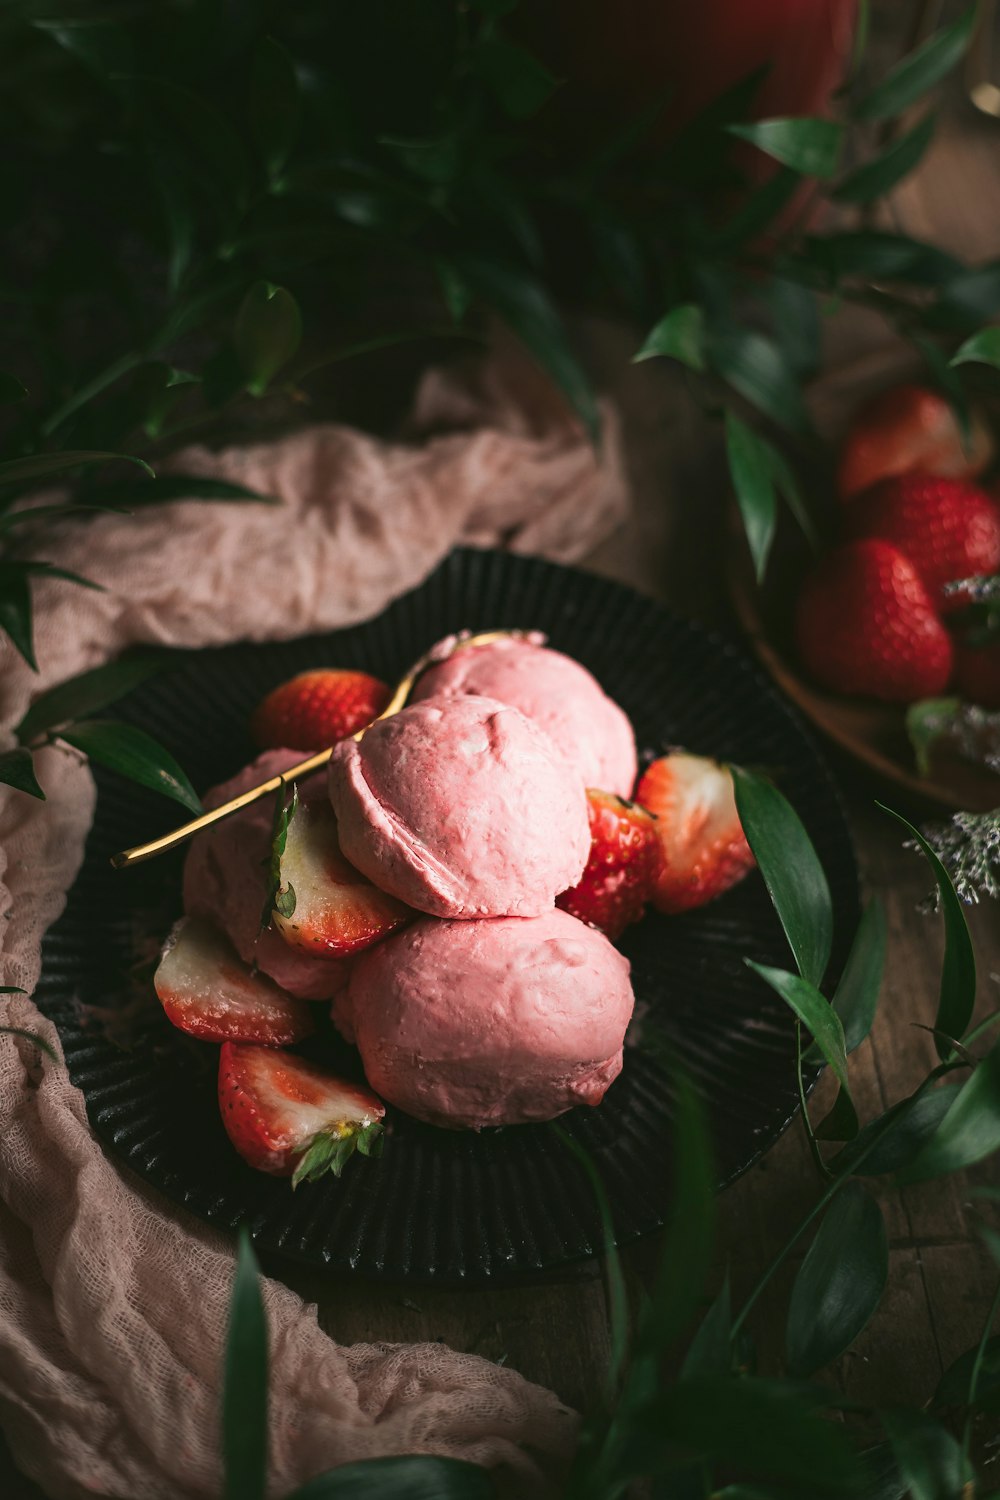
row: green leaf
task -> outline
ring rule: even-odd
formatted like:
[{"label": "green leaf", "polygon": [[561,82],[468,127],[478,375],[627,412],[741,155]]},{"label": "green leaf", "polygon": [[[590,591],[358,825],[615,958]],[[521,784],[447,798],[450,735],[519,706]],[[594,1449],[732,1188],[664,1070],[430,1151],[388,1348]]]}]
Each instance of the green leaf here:
[{"label": "green leaf", "polygon": [[45,800],[45,794],[37,780],[31,754],[25,748],[16,748],[5,752],[0,752],[0,782],[41,800]]},{"label": "green leaf", "polygon": [[513,119],[520,120],[534,115],[548,99],[557,85],[557,80],[533,54],[496,36],[479,43],[472,55],[474,68],[490,89],[505,112]]},{"label": "green leaf", "polygon": [[[864,230],[809,237],[804,242],[803,259],[806,265],[813,265],[825,273],[828,285],[835,286],[841,279],[857,277],[873,281],[884,279],[934,286],[948,283],[963,271],[963,264],[937,247],[904,235],[889,232]],[[797,262],[791,261],[789,269]]]},{"label": "green leaf", "polygon": [[866,205],[887,192],[916,167],[930,145],[936,126],[936,117],[929,113],[915,126],[873,159],[862,164],[852,172],[833,190],[832,197],[837,201]]},{"label": "green leaf", "polygon": [[786,1341],[790,1374],[806,1377],[827,1365],[845,1351],[870,1320],[880,1302],[888,1276],[888,1246],[882,1210],[859,1183],[849,1181],[832,1200],[798,1272],[791,1293],[787,1316]]},{"label": "green leaf", "polygon": [[252,395],[259,396],[265,392],[274,376],[293,356],[300,343],[302,331],[301,315],[295,298],[286,289],[260,280],[247,292],[237,314],[234,330],[234,347],[246,377],[247,388]]},{"label": "green leaf", "polygon": [[37,672],[38,668],[34,653],[33,640],[32,605],[28,569],[16,562],[0,561],[0,630],[5,631],[20,654],[30,667]]},{"label": "green leaf", "polygon": [[734,1469],[748,1478],[804,1487],[810,1494],[842,1497],[855,1489],[860,1478],[860,1465],[846,1429],[823,1416],[797,1383],[763,1378],[705,1377],[668,1386],[641,1416],[653,1462],[640,1472],[669,1471],[698,1457]]},{"label": "green leaf", "polygon": [[739,202],[739,206],[729,219],[711,237],[711,245],[716,254],[730,254],[762,235],[790,202],[801,185],[801,176],[790,168],[783,167],[765,182],[748,193]]},{"label": "green leaf", "polygon": [[288,1500],[396,1500],[495,1500],[496,1492],[490,1472],[483,1467],[462,1460],[424,1455],[414,1455],[364,1460],[339,1466],[310,1480],[293,1492]]},{"label": "green leaf", "polygon": [[681,1369],[680,1378],[686,1380],[701,1376],[724,1375],[731,1373],[733,1360],[732,1347],[732,1314],[729,1269],[727,1269],[721,1289],[699,1326],[691,1342]]},{"label": "green leaf", "polygon": [[291,801],[286,807],[285,800],[286,784],[283,780],[275,795],[269,854],[262,863],[266,866],[266,891],[260,919],[260,933],[264,932],[270,925],[273,911],[278,910],[280,915],[288,917],[294,914],[296,899],[291,883],[283,894],[281,884],[281,860],[286,848],[288,829],[297,812],[299,804],[297,788],[293,783]]},{"label": "green leaf", "polygon": [[934,308],[930,310],[927,321],[950,328],[974,328],[992,318],[1000,311],[1000,262],[994,261],[979,266],[962,269],[944,285]]},{"label": "green leaf", "polygon": [[[934,872],[945,923],[945,945],[939,1001],[935,1023],[936,1030],[954,1038],[960,1038],[968,1028],[975,1002],[976,986],[976,968],[975,955],[964,911],[947,871],[935,852],[917,829],[899,814],[881,804],[877,804],[904,827],[926,856]],[[937,1044],[939,1058],[947,1058],[949,1051],[947,1043],[939,1038]]]},{"label": "green leaf", "polygon": [[954,366],[966,363],[981,363],[1000,368],[1000,328],[990,327],[981,330],[966,340],[951,359],[950,364]]},{"label": "green leaf", "polygon": [[917,769],[921,776],[927,776],[930,771],[930,752],[937,740],[950,729],[950,722],[959,709],[961,701],[956,697],[918,700],[906,709],[906,730],[914,753]]},{"label": "green leaf", "polygon": [[277,178],[285,164],[298,135],[301,117],[302,101],[294,65],[287,51],[271,37],[263,37],[255,49],[250,66],[250,88],[248,106],[251,129],[267,174],[272,181]]},{"label": "green leaf", "polygon": [[963,1169],[1000,1150],[1000,1041],[979,1062],[972,1074],[961,1087],[934,1133],[913,1159],[898,1173],[898,1182],[905,1183],[923,1181]]},{"label": "green leaf", "polygon": [[769,457],[762,439],[728,408],[724,419],[727,460],[758,582],[763,582],[774,537],[777,513],[777,501]]},{"label": "green leaf", "polygon": [[896,65],[882,82],[857,104],[853,112],[857,120],[878,120],[898,115],[941,80],[963,56],[971,37],[976,7],[972,6],[954,23],[931,36],[928,41]]},{"label": "green leaf", "polygon": [[565,1148],[570,1151],[587,1176],[597,1206],[601,1224],[608,1296],[608,1314],[610,1349],[606,1382],[607,1394],[611,1402],[616,1397],[627,1352],[628,1332],[628,1301],[620,1257],[616,1243],[610,1205],[602,1179],[589,1153],[558,1124],[553,1124],[553,1132]]},{"label": "green leaf", "polygon": [[[952,1363],[941,1378],[933,1399],[933,1406],[940,1408],[966,1406],[972,1377],[979,1353],[978,1343]],[[1000,1335],[986,1341],[976,1383],[974,1409],[994,1413],[1000,1413]]]},{"label": "green leaf", "polygon": [[224,1500],[264,1500],[267,1476],[268,1429],[268,1332],[260,1290],[257,1264],[245,1226],[239,1233],[235,1275],[231,1297],[225,1359],[222,1405],[222,1437],[224,1472]]},{"label": "green leaf", "polygon": [[850,1096],[843,1028],[830,1003],[812,983],[800,976],[746,959],[746,964],[769,984],[810,1031],[821,1054],[829,1064],[842,1088],[838,1102],[841,1121],[848,1135],[857,1132],[857,1119]]},{"label": "green leaf", "polygon": [[[864,911],[841,977],[831,1003],[844,1028],[846,1053],[850,1054],[868,1037],[874,1020],[883,976],[886,944],[886,922],[884,905],[875,897]],[[819,1060],[807,1055],[806,1062]]]},{"label": "green leaf", "polygon": [[567,398],[594,442],[599,439],[599,423],[595,397],[587,377],[571,350],[564,326],[541,283],[515,269],[495,261],[469,257],[455,258],[456,268],[478,297],[496,312],[525,345]]},{"label": "green leaf", "polygon": [[924,1413],[912,1409],[883,1411],[880,1415],[883,1426],[890,1440],[905,1488],[912,1500],[956,1500],[974,1476],[957,1440],[942,1426]]},{"label": "green leaf", "polygon": [[713,369],[746,400],[779,426],[798,432],[809,431],[809,423],[798,382],[778,345],[765,336],[750,329],[734,327],[711,338],[708,348],[709,361]]},{"label": "green leaf", "polygon": [[16,403],[26,398],[28,394],[27,388],[14,376],[5,372],[0,372],[0,403],[7,404]]},{"label": "green leaf", "polygon": [[109,506],[132,509],[147,505],[165,503],[176,500],[226,500],[249,501],[271,505],[282,503],[277,497],[259,493],[237,483],[198,475],[166,473],[149,480],[124,482],[88,488],[84,493],[88,500],[98,496]]},{"label": "green leaf", "polygon": [[701,307],[693,302],[674,306],[651,330],[639,352],[632,359],[635,364],[656,356],[671,357],[699,372],[704,371],[704,315]]},{"label": "green leaf", "polygon": [[772,783],[739,767],[732,767],[736,802],[741,824],[762,875],[802,976],[817,987],[823,980],[832,948],[833,910],[828,882],[812,843],[796,812]]},{"label": "green leaf", "polygon": [[69,726],[60,732],[60,738],[98,763],[135,782],[176,801],[196,815],[202,811],[201,803],[183,770],[171,754],[150,735],[132,725],[112,720],[92,719]]},{"label": "green leaf", "polygon": [[[838,1176],[852,1171],[864,1176],[877,1176],[897,1171],[911,1161],[933,1135],[959,1093],[961,1085],[954,1083],[941,1085],[900,1102],[865,1126],[850,1145],[831,1160],[830,1166]],[[878,1143],[872,1147],[875,1136],[880,1136]]]},{"label": "green leaf", "polygon": [[121,461],[136,465],[147,473],[150,477],[154,477],[154,471],[143,459],[121,453],[85,450],[71,450],[57,453],[43,453],[0,462],[0,484],[23,484],[72,469],[89,465],[114,461]]},{"label": "green leaf", "polygon": [[114,661],[66,680],[43,693],[34,700],[15,731],[21,744],[27,743],[46,731],[87,715],[93,714],[113,703],[151,676],[178,664],[178,655],[168,650],[140,650],[129,651]]},{"label": "green leaf", "polygon": [[650,1302],[637,1335],[637,1350],[644,1354],[652,1353],[657,1357],[681,1332],[695,1314],[711,1261],[716,1211],[716,1176],[705,1109],[692,1083],[682,1074],[674,1074],[674,1096],[672,1116],[672,1198],[670,1216],[664,1238],[660,1266]]},{"label": "green leaf", "polygon": [[472,295],[468,285],[450,262],[438,257],[435,261],[435,269],[447,309],[453,320],[458,324],[463,321],[471,303]]},{"label": "green leaf", "polygon": [[[0,1025],[0,1034],[18,1036],[31,1042],[55,1062],[59,1063],[60,1059],[57,1053],[47,1041],[37,1034],[27,1029],[5,1025]],[[7,993],[14,992],[7,987],[0,989],[0,993]],[[20,990],[16,993],[25,993]]]},{"label": "green leaf", "polygon": [[844,137],[844,126],[827,119],[803,117],[790,118],[776,118],[747,123],[730,124],[725,128],[729,133],[752,144],[782,164],[805,176],[827,178],[833,176],[838,168]]}]

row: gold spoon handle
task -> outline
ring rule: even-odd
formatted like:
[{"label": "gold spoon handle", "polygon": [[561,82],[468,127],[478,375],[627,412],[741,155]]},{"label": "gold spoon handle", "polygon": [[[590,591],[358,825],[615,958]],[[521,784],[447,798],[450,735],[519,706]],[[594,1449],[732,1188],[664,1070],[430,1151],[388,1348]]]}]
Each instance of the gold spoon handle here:
[{"label": "gold spoon handle", "polygon": [[[214,809],[154,840],[119,852],[110,858],[114,868],[128,868],[176,847],[206,828],[278,790],[281,786],[314,773],[329,762],[333,747],[328,747]],[[486,644],[505,638],[529,640],[540,644],[544,638],[537,633],[517,630],[497,630],[465,636],[456,636],[448,649],[432,648],[417,661],[400,681],[386,707],[373,724],[398,712],[405,704],[416,680],[427,667],[444,659],[455,650]],[[359,741],[372,725],[368,724],[352,737]]]}]

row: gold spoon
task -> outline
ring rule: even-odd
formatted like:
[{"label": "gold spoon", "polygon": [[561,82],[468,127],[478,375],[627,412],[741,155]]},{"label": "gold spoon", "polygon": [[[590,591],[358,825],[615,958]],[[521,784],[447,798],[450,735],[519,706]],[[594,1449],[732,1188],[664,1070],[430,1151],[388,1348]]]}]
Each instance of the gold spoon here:
[{"label": "gold spoon", "polygon": [[[127,868],[174,848],[204,829],[276,791],[289,782],[312,774],[328,763],[334,750],[331,746],[290,767],[278,775],[155,840],[119,852],[110,858],[114,868]],[[353,735],[353,739],[360,741],[371,725],[396,713],[405,705],[417,679],[428,667],[445,660],[457,650],[489,644],[502,639],[526,640],[540,644],[544,638],[534,631],[516,630],[495,630],[474,634],[464,633],[448,638],[422,655],[399,682],[387,706],[377,718]]]}]

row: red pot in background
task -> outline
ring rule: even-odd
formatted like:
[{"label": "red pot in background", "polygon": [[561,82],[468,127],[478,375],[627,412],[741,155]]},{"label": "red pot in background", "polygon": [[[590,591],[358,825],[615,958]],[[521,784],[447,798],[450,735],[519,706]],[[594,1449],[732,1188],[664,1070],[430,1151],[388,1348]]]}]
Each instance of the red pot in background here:
[{"label": "red pot in background", "polygon": [[758,89],[751,113],[758,118],[824,113],[846,70],[851,55],[858,0],[658,0],[537,0],[516,13],[521,34],[564,83],[552,101],[560,117],[601,137],[631,117],[669,85],[673,91],[647,141],[660,145],[720,94],[762,66],[769,70]]}]

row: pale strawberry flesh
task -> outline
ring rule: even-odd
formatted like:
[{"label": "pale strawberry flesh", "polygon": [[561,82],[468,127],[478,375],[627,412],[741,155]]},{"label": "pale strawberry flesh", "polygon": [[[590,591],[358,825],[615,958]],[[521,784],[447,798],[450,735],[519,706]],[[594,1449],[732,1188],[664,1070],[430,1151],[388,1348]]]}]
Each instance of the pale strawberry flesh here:
[{"label": "pale strawberry flesh", "polygon": [[165,944],[153,985],[169,1020],[178,1028],[205,1041],[219,1042],[233,1040],[277,1047],[299,1042],[314,1031],[314,1023],[309,1005],[288,995],[263,973],[253,971],[239,957],[226,937],[203,918],[185,917],[176,925]]},{"label": "pale strawberry flesh", "polygon": [[653,885],[652,904],[662,912],[677,913],[696,908],[724,893],[741,879],[754,864],[736,809],[732,775],[726,768],[713,760],[676,751],[653,762],[639,781],[637,801],[655,815],[661,862]]},{"label": "pale strawberry flesh", "polygon": [[[355,1146],[370,1154],[386,1109],[379,1099],[366,1088],[345,1081],[298,1056],[258,1046],[227,1043],[221,1048],[219,1076],[219,1102],[224,1126],[234,1147],[250,1166],[273,1175],[291,1176],[304,1164],[310,1177],[319,1173],[310,1169],[320,1165],[336,1175]],[[311,1153],[313,1162],[303,1161]]]},{"label": "pale strawberry flesh", "polygon": [[293,899],[283,903],[292,908],[289,915],[282,915],[279,904],[273,915],[273,925],[289,945],[319,957],[344,957],[369,947],[413,917],[410,909],[372,884],[346,860],[340,850],[335,814],[327,803],[302,804],[289,824],[285,847],[280,859],[280,893],[291,892]]}]

